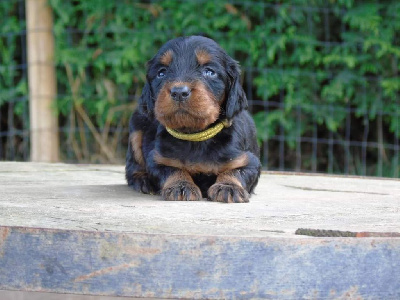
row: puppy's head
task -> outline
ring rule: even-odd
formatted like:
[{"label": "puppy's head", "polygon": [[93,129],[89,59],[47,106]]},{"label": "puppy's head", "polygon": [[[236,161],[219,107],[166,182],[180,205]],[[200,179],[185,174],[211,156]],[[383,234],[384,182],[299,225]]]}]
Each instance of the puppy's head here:
[{"label": "puppy's head", "polygon": [[240,70],[238,64],[221,48],[213,40],[199,36],[192,36],[174,39],[166,43],[148,63],[147,81],[140,100],[140,108],[142,112],[154,117],[164,126],[187,132],[201,131],[219,119],[231,119],[240,111],[247,108],[247,100],[244,92],[239,82]]}]

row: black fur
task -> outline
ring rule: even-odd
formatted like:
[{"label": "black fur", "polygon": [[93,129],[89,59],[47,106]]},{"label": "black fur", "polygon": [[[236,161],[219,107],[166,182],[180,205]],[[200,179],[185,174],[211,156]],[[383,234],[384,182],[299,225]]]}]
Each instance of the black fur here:
[{"label": "black fur", "polygon": [[[165,200],[198,200],[203,197],[213,201],[228,202],[247,202],[258,181],[261,167],[254,123],[247,110],[247,100],[240,83],[240,70],[238,64],[221,49],[213,40],[198,36],[175,38],[164,45],[148,64],[147,80],[140,99],[138,109],[132,114],[129,127],[130,134],[140,132],[141,139],[134,139],[133,143],[138,143],[138,148],[129,143],[126,159],[126,178],[129,186],[138,191],[145,193],[161,194]],[[178,139],[170,135],[165,128],[164,120],[157,117],[155,110],[161,91],[168,92],[168,85],[183,83],[194,84],[193,93],[200,93],[195,84],[200,83],[205,87],[203,93],[209,93],[219,110],[216,120],[212,119],[206,127],[210,127],[222,120],[230,120],[231,126],[224,129],[211,139],[200,142],[192,142]],[[188,119],[195,118],[208,109],[208,105],[199,106],[195,103],[190,103],[191,110]],[[187,125],[183,120],[175,129],[187,133],[202,131],[189,121]],[[200,64],[196,55],[200,49],[204,51],[211,57],[205,64]],[[239,164],[244,155],[246,164],[231,168],[231,162],[237,160]],[[173,58],[163,63],[162,57],[167,51],[171,51]],[[166,165],[159,163],[156,156],[160,156],[169,161]],[[143,159],[142,164],[135,158],[141,155]],[[169,105],[174,107],[179,105],[173,102]],[[158,111],[158,116],[162,115],[163,111]],[[192,168],[193,164],[199,168]]]}]

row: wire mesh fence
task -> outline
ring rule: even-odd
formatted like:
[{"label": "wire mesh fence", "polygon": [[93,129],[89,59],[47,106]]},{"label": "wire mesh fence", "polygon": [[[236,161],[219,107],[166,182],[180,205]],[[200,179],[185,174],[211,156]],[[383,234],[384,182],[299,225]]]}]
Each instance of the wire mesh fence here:
[{"label": "wire mesh fence", "polygon": [[[206,1],[63,1],[49,0],[53,11],[58,95],[54,113],[58,115],[61,160],[66,162],[123,163],[128,141],[128,119],[136,104],[145,80],[145,64],[165,41],[180,35],[203,34],[214,39],[242,65],[242,80],[257,127],[263,165],[268,170],[297,171],[399,177],[400,103],[399,99],[400,81],[398,73],[400,52],[400,5],[395,1],[375,2],[339,1],[335,2],[317,1]],[[18,0],[0,1],[1,24],[0,36],[0,159],[5,160],[29,160],[30,133],[27,76],[25,2]]]}]

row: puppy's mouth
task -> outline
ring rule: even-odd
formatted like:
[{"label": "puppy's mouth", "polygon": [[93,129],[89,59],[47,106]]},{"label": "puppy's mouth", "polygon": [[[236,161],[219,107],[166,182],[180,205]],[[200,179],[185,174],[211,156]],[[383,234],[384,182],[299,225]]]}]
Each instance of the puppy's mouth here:
[{"label": "puppy's mouth", "polygon": [[190,85],[190,96],[186,97],[186,99],[178,101],[172,95],[170,90],[179,85],[177,83],[165,84],[161,90],[156,100],[155,109],[155,115],[158,121],[166,127],[188,133],[198,132],[203,130],[218,119],[220,111],[220,106],[214,95],[200,82]]},{"label": "puppy's mouth", "polygon": [[[177,117],[182,117],[186,115],[187,115],[193,118],[198,118],[202,119],[207,118],[208,114],[209,113],[205,112],[191,111],[189,105],[188,105],[181,103],[177,103],[176,106],[175,110],[170,113],[170,115],[174,115]],[[166,116],[164,117],[172,117],[170,116],[164,115]]]}]

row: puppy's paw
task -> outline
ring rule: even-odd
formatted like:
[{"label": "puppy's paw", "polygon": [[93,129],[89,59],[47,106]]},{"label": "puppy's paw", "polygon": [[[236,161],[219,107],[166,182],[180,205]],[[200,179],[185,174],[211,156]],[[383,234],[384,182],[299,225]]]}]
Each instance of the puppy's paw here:
[{"label": "puppy's paw", "polygon": [[194,184],[189,182],[184,181],[180,181],[162,189],[161,194],[164,200],[171,201],[194,201],[201,200],[202,198],[200,189]]},{"label": "puppy's paw", "polygon": [[230,203],[245,203],[249,202],[249,193],[245,189],[240,186],[233,183],[216,183],[210,187],[208,191],[208,200],[212,201]]},{"label": "puppy's paw", "polygon": [[132,179],[128,181],[129,186],[135,190],[136,191],[141,192],[147,194],[154,194],[154,190],[149,179],[148,173],[144,172],[138,172],[133,174]]}]

